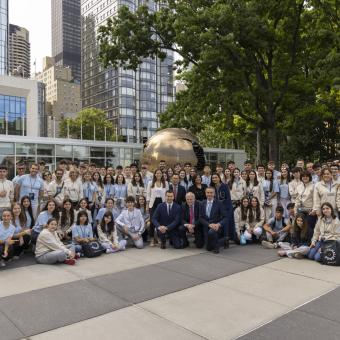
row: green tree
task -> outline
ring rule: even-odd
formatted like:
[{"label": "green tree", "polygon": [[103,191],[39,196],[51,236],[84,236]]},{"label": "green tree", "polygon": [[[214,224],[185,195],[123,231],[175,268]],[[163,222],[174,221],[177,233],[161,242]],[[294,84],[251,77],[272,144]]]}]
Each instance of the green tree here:
[{"label": "green tree", "polygon": [[[135,70],[146,57],[166,57],[166,49],[174,51],[182,57],[176,64],[180,79],[184,81],[188,89],[179,94],[175,103],[171,105],[165,113],[160,115],[162,127],[184,126],[197,134],[212,122],[225,122],[227,131],[233,128],[234,117],[239,117],[259,131],[265,146],[265,157],[278,160],[279,154],[279,144],[285,139],[287,122],[298,110],[312,108],[316,103],[318,90],[324,91],[334,78],[335,65],[339,65],[339,26],[338,6],[336,0],[319,1],[307,0],[269,0],[265,1],[251,0],[181,0],[157,1],[166,5],[154,13],[149,12],[147,6],[141,6],[133,13],[126,7],[120,8],[118,17],[111,19],[99,29],[100,58],[104,66],[123,67]],[[296,99],[295,92],[297,88],[299,94],[309,92],[306,105],[302,96],[302,103],[288,102]]]},{"label": "green tree", "polygon": [[114,128],[111,122],[107,120],[107,117],[105,112],[99,109],[93,108],[87,108],[79,111],[75,119],[67,118],[62,121],[60,125],[60,133],[62,137],[67,137],[69,132],[70,138],[82,139],[89,140],[93,140],[95,135],[95,140],[105,140],[105,127],[106,129],[106,140],[111,141],[116,140]]}]

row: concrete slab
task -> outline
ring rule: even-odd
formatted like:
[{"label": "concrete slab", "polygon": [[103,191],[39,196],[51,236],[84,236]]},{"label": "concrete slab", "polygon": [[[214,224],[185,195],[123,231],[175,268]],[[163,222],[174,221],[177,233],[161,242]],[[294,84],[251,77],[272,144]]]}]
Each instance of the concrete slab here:
[{"label": "concrete slab", "polygon": [[77,281],[71,283],[12,296],[0,299],[0,311],[4,313],[9,319],[13,321],[20,330],[27,336],[37,334],[87,319],[125,307],[129,304],[128,303],[85,281]]},{"label": "concrete slab", "polygon": [[277,270],[304,276],[313,278],[337,284],[340,284],[340,267],[326,266],[322,265],[314,261],[306,259],[301,260],[289,259],[282,259],[284,260],[274,262],[266,265],[268,267]]},{"label": "concrete slab", "polygon": [[209,255],[205,253],[194,256],[185,257],[180,259],[159,263],[158,266],[173,271],[198,278],[207,281],[213,280],[229,275],[249,269],[255,266],[251,264],[233,261],[225,257],[214,257]]},{"label": "concrete slab", "polygon": [[252,294],[262,298],[294,308],[316,297],[326,293],[334,289],[337,286],[334,284],[297,275],[271,269],[267,267],[257,267],[250,270],[241,272],[236,275],[233,275],[214,281],[214,283],[220,285],[250,294]]},{"label": "concrete slab", "polygon": [[[299,310],[324,318],[340,323],[340,287],[331,292],[305,305],[300,308]],[[339,335],[340,338],[340,332]]]},{"label": "concrete slab", "polygon": [[106,340],[110,340],[117,338],[127,340],[133,340],[137,339],[142,340],[171,340],[175,339],[188,340],[197,340],[202,338],[184,329],[153,314],[139,308],[133,307],[128,307],[123,309],[65,327],[35,336],[30,338],[33,340],[58,340],[62,339],[85,340],[91,340],[95,339]]},{"label": "concrete slab", "polygon": [[0,336],[1,340],[13,340],[20,339],[24,336],[23,335],[20,331],[4,314],[0,312],[0,329],[1,334]]},{"label": "concrete slab", "polygon": [[240,340],[291,340],[295,339],[304,340],[318,339],[327,340],[338,340],[340,332],[340,324],[335,322],[299,311],[293,311],[266,325],[242,337],[238,338]]},{"label": "concrete slab", "polygon": [[102,256],[94,258],[81,258],[78,262],[76,266],[67,266],[66,270],[81,279],[123,271],[142,266],[145,265],[141,262],[137,262],[125,256],[124,255],[124,252],[119,253],[109,254],[103,254]]},{"label": "concrete slab", "polygon": [[211,283],[207,283],[201,285],[139,304],[143,308],[156,314],[210,340],[231,339],[279,316],[288,311],[288,307],[247,294],[241,293],[237,291]]},{"label": "concrete slab", "polygon": [[6,271],[10,269],[12,269],[30,266],[33,265],[37,265],[35,258],[33,253],[26,253],[22,255],[19,260],[12,260],[12,261],[7,263],[6,267],[0,267],[0,272],[2,271]]},{"label": "concrete slab", "polygon": [[154,266],[146,266],[141,268],[137,268],[123,272],[88,279],[90,282],[112,293],[121,298],[133,303],[137,303],[164,295],[203,283],[203,281],[192,277],[170,271]]},{"label": "concrete slab", "polygon": [[46,266],[37,264],[37,265],[7,270],[1,273],[0,278],[0,297],[3,297],[22,293],[44,288],[58,285],[78,280],[78,277],[72,273],[65,270],[66,265]]},{"label": "concrete slab", "polygon": [[243,262],[255,265],[261,265],[275,261],[280,260],[277,254],[277,250],[266,249],[261,246],[257,245],[248,245],[244,246],[235,246],[231,248],[221,251],[220,254],[214,254],[210,252],[209,253],[211,256],[226,257],[231,260]]}]

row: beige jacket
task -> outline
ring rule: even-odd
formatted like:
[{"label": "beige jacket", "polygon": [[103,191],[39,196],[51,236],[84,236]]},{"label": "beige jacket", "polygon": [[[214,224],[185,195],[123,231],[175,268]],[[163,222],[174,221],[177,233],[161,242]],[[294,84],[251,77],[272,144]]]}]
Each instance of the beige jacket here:
[{"label": "beige jacket", "polygon": [[236,201],[241,200],[245,195],[246,197],[246,189],[247,191],[246,184],[246,183],[241,177],[237,183],[235,181],[233,182],[231,190],[230,189],[231,199],[232,201]]},{"label": "beige jacket", "polygon": [[120,246],[119,245],[117,233],[116,228],[114,228],[114,230],[110,235],[106,235],[99,224],[97,227],[98,235],[99,236],[98,241],[104,243],[111,243],[116,247]]},{"label": "beige jacket", "polygon": [[35,252],[35,256],[38,257],[48,252],[59,250],[64,251],[67,255],[71,255],[71,251],[65,247],[65,246],[60,240],[57,234],[57,232],[51,233],[48,229],[44,228],[41,232],[38,237],[36,244]]},{"label": "beige jacket", "polygon": [[[248,216],[247,221],[248,225],[252,228],[262,227],[264,225],[265,219],[265,213],[263,208],[260,208],[260,220],[258,221],[253,221],[251,224],[249,221],[249,213],[248,211]],[[255,213],[256,212],[253,212],[253,216]]]},{"label": "beige jacket", "polygon": [[340,222],[338,218],[332,219],[331,223],[326,223],[325,219],[323,218],[319,218],[314,230],[312,241],[314,243],[321,240],[340,240]]},{"label": "beige jacket", "polygon": [[234,212],[235,229],[238,236],[239,238],[241,229],[242,229],[246,226],[247,222],[246,220],[242,220],[241,207],[237,207]]},{"label": "beige jacket", "polygon": [[252,183],[249,183],[249,185],[246,190],[246,192],[248,195],[251,194],[258,199],[261,206],[263,206],[265,198],[264,195],[264,191],[261,183],[260,183],[256,186],[252,186]]},{"label": "beige jacket", "polygon": [[303,186],[303,182],[299,180],[300,181],[296,181],[295,179],[288,183],[290,198],[291,196],[291,202],[294,203],[295,203],[296,199],[298,195],[298,188],[301,186]]},{"label": "beige jacket", "polygon": [[298,186],[297,191],[297,196],[295,202],[295,206],[294,208],[296,214],[297,212],[298,208],[306,208],[311,209],[313,208],[314,190],[314,184],[311,182],[309,182],[306,187],[304,184]]},{"label": "beige jacket", "polygon": [[319,214],[321,213],[320,209],[322,204],[326,202],[330,203],[335,210],[337,210],[336,205],[336,197],[338,184],[331,181],[331,185],[327,184],[323,181],[321,181],[316,184],[314,188],[313,205],[313,210],[314,210]]}]

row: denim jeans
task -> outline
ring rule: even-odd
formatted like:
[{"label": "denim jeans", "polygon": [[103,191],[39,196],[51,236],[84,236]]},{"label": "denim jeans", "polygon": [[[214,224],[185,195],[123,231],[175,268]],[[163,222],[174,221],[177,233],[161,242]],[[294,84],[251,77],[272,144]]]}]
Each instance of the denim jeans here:
[{"label": "denim jeans", "polygon": [[311,248],[307,256],[308,256],[309,259],[314,260],[320,262],[321,260],[321,247],[323,242],[322,241],[318,241],[315,246],[316,247]]}]

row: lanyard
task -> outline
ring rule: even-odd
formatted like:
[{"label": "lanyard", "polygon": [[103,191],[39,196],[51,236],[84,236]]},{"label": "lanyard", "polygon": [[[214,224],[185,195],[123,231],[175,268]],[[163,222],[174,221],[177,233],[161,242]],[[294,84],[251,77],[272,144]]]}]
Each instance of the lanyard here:
[{"label": "lanyard", "polygon": [[131,217],[131,213],[127,210],[128,218],[131,228],[133,225],[134,215],[134,211],[133,209],[132,215]]},{"label": "lanyard", "polygon": [[86,238],[87,236],[86,235],[86,231],[85,226],[81,227],[83,226],[79,226],[81,232],[80,233],[82,238]]},{"label": "lanyard", "polygon": [[[117,184],[117,196],[116,194],[117,198],[123,198],[122,195],[123,190],[124,188],[122,184]],[[118,189],[119,187],[119,191]]]},{"label": "lanyard", "polygon": [[106,198],[107,197],[111,196],[110,195],[112,184],[108,184],[110,185],[105,185]]},{"label": "lanyard", "polygon": [[32,193],[34,186],[37,179],[36,176],[34,181],[32,185],[32,181],[31,178],[32,176],[29,177],[30,181],[31,191]]}]

